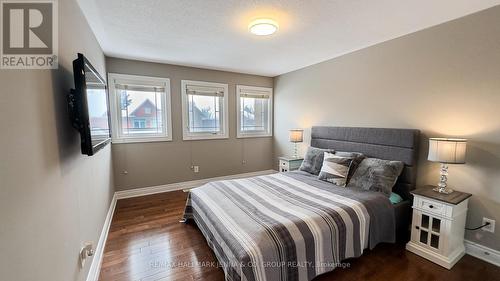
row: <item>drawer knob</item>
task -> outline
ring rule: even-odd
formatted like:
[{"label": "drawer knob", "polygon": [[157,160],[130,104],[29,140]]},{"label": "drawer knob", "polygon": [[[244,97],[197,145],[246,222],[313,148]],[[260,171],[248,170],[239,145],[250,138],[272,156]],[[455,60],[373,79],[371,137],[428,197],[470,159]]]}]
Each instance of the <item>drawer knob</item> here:
[{"label": "drawer knob", "polygon": [[431,209],[435,207],[432,205],[430,205],[429,208],[431,208]]}]

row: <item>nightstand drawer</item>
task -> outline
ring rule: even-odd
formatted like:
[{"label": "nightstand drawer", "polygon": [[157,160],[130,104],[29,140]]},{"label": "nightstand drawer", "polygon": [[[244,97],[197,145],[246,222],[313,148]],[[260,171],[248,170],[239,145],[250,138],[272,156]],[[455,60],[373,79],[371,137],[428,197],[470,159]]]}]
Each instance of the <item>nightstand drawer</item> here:
[{"label": "nightstand drawer", "polygon": [[416,197],[414,206],[421,210],[429,213],[448,217],[451,216],[451,207],[450,207],[445,204],[432,200]]}]

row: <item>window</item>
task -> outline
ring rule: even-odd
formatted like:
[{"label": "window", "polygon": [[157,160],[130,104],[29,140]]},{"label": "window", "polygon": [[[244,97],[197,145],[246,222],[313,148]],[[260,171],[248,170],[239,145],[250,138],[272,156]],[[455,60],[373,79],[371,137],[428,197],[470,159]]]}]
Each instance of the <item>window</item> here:
[{"label": "window", "polygon": [[118,74],[109,73],[110,95],[110,103],[112,127],[112,134],[113,142],[118,143],[137,142],[168,141],[172,140],[170,89],[170,81],[166,78],[149,77]]},{"label": "window", "polygon": [[272,88],[257,87],[249,86],[237,85],[236,89],[237,93],[237,125],[238,129],[237,134],[237,138],[252,137],[265,137],[272,136]]},{"label": "window", "polygon": [[146,128],[145,121],[144,119],[136,119],[132,121],[134,122],[134,124],[133,128],[136,129],[144,129]]},{"label": "window", "polygon": [[212,139],[228,138],[228,85],[208,82],[182,80],[181,84],[182,90],[183,131],[183,140]]}]

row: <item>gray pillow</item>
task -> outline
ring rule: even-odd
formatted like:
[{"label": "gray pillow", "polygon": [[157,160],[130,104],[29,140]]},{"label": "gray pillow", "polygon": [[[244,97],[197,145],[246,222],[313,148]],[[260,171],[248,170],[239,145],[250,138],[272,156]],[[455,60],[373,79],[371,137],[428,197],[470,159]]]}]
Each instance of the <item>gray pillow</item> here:
[{"label": "gray pillow", "polygon": [[373,158],[365,158],[359,165],[353,176],[347,186],[350,187],[358,187],[367,190],[382,192],[389,197],[393,187],[395,184],[404,167],[404,163],[400,161],[392,161]]},{"label": "gray pillow", "polygon": [[335,155],[343,157],[353,158],[353,162],[351,164],[347,178],[347,183],[346,181],[347,185],[351,179],[360,163],[366,158],[364,154],[356,152],[347,152],[337,151],[336,150]]},{"label": "gray pillow", "polygon": [[338,186],[345,187],[347,182],[347,177],[351,166],[354,159],[349,157],[342,157],[332,153],[324,152],[324,158],[320,173],[318,179],[326,181]]},{"label": "gray pillow", "polygon": [[323,162],[324,152],[334,153],[334,150],[330,149],[324,149],[312,147],[308,147],[306,154],[302,163],[299,169],[300,171],[304,171],[315,175],[318,175],[320,171]]}]

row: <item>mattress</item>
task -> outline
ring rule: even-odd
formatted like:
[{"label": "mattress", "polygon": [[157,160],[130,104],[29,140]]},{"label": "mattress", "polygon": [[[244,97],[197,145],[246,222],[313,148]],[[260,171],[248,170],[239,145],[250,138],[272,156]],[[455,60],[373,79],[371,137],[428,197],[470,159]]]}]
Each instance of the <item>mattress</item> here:
[{"label": "mattress", "polygon": [[341,188],[319,180],[315,177],[303,172],[289,172],[249,178],[223,181],[215,181],[191,190],[188,196],[184,216],[186,220],[194,220],[214,252],[225,274],[226,280],[311,280],[318,275],[334,270],[344,259],[360,256],[365,248],[372,248],[380,242],[395,242],[395,218],[394,209],[387,197],[380,193],[363,191],[355,188]]}]

